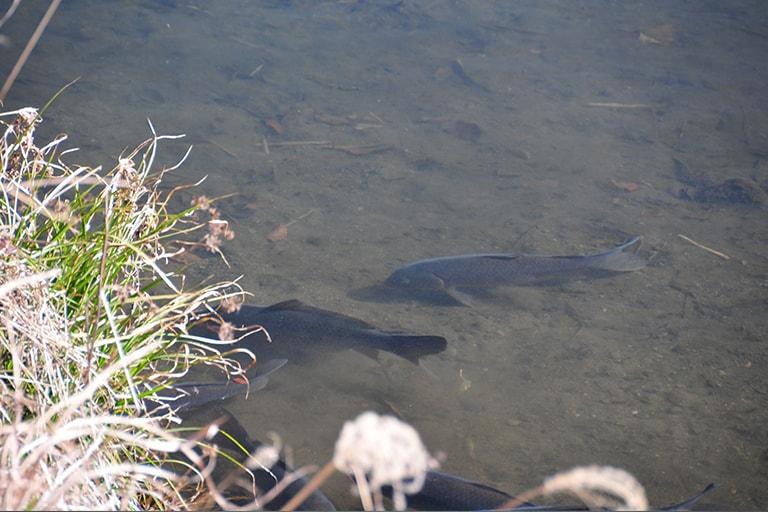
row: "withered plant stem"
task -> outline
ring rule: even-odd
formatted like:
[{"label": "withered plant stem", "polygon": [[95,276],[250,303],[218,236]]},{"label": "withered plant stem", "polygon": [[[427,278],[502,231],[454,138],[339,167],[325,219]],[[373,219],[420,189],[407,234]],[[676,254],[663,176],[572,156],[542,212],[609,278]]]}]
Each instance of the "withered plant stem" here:
[{"label": "withered plant stem", "polygon": [[10,89],[25,63],[38,41],[57,8],[61,0],[53,0],[28,42],[22,53],[13,68],[0,91],[0,105],[2,105],[6,95]]}]

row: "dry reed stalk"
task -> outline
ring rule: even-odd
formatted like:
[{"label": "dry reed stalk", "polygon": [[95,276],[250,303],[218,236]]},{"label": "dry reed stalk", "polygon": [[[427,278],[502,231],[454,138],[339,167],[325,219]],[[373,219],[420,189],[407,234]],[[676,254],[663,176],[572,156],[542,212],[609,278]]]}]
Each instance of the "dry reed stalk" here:
[{"label": "dry reed stalk", "polygon": [[538,496],[562,493],[571,493],[576,495],[591,509],[630,510],[648,510],[649,506],[645,490],[631,474],[622,469],[609,466],[602,466],[593,465],[576,467],[570,470],[558,473],[546,479],[543,485],[523,493],[498,508],[505,509],[514,508]]},{"label": "dry reed stalk", "polygon": [[[52,2],[35,30],[6,80],[0,92],[0,105],[2,105],[6,95],[10,89],[36,44],[56,10],[61,0],[52,0]],[[11,8],[15,9],[15,5]]]}]

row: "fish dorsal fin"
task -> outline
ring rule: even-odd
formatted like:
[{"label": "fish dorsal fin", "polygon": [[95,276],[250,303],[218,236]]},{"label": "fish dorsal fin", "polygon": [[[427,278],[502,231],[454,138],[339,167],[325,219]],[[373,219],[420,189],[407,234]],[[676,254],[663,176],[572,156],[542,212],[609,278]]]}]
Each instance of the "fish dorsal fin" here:
[{"label": "fish dorsal fin", "polygon": [[288,311],[293,312],[313,313],[313,314],[346,322],[349,324],[362,329],[376,329],[373,325],[362,320],[336,312],[315,307],[304,303],[297,299],[291,299],[268,306],[259,312],[261,313],[276,313]]},{"label": "fish dorsal fin", "polygon": [[448,296],[449,296],[459,304],[463,306],[470,307],[476,307],[476,302],[472,296],[455,288],[445,288],[444,290]]},{"label": "fish dorsal fin", "polygon": [[524,255],[518,254],[485,254],[480,256],[487,259],[504,260],[511,260],[518,259]]},{"label": "fish dorsal fin", "polygon": [[288,310],[293,311],[314,311],[317,309],[304,303],[297,299],[291,299],[280,302],[264,307],[260,312],[276,312]]}]

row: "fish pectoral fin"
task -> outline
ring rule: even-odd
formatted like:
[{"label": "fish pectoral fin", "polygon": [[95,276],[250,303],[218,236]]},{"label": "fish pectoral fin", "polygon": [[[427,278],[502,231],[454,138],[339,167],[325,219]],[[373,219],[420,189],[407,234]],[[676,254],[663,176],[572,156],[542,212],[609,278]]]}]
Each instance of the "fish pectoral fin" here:
[{"label": "fish pectoral fin", "polygon": [[375,348],[364,346],[357,346],[352,349],[378,362],[378,350]]},{"label": "fish pectoral fin", "polygon": [[260,376],[249,381],[249,386],[246,392],[246,400],[251,392],[259,391],[267,386],[269,379],[267,376]]},{"label": "fish pectoral fin", "polygon": [[253,378],[264,377],[269,375],[279,369],[286,364],[289,360],[282,358],[278,359],[273,359],[260,364],[257,368],[258,372]]},{"label": "fish pectoral fin", "polygon": [[268,376],[286,364],[288,360],[286,359],[273,359],[261,364],[259,368],[259,372],[254,376],[247,380],[247,384],[246,399],[251,392],[258,391],[265,388],[269,381]]},{"label": "fish pectoral fin", "polygon": [[440,377],[433,372],[430,368],[425,365],[423,360],[419,358],[416,364],[417,364],[429,378],[439,383],[441,381]]},{"label": "fish pectoral fin", "polygon": [[462,306],[471,307],[475,307],[476,303],[475,299],[470,295],[468,293],[462,292],[455,288],[445,288],[444,291],[448,295]]}]

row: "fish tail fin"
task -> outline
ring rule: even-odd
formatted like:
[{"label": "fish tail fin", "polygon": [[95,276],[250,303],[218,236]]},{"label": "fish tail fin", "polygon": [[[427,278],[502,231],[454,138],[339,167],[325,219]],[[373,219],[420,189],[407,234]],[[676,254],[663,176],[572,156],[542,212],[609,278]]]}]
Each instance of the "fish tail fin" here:
[{"label": "fish tail fin", "polygon": [[386,350],[406,359],[411,362],[418,365],[420,357],[439,353],[443,351],[447,348],[447,342],[445,338],[439,336],[423,335],[398,335],[396,334],[391,336],[390,342],[387,343]]},{"label": "fish tail fin", "polygon": [[605,270],[620,272],[636,271],[644,268],[646,264],[646,260],[634,252],[632,248],[639,241],[639,237],[634,237],[624,244],[608,252],[597,254],[591,257],[590,267]]}]

